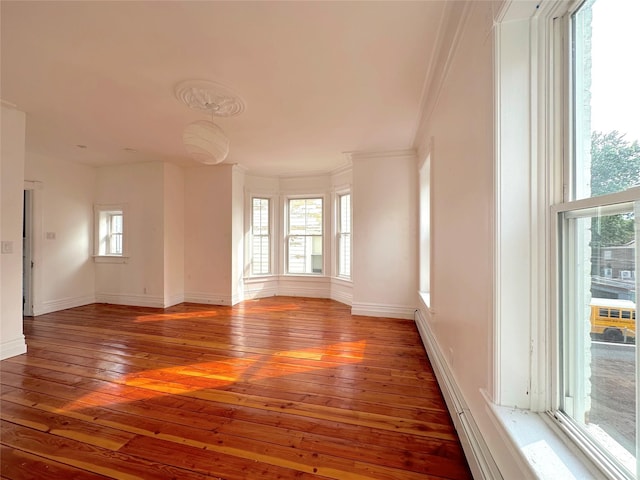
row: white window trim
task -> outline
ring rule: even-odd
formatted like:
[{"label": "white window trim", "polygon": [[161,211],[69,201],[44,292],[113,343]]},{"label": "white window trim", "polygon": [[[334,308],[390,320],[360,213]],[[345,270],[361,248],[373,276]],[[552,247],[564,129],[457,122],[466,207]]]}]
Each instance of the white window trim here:
[{"label": "white window trim", "polygon": [[[127,263],[129,258],[129,239],[128,216],[127,211],[128,209],[126,204],[94,204],[94,252],[93,257],[95,263]],[[121,213],[123,217],[122,250],[122,254],[108,254],[102,250],[101,243],[102,232],[101,231],[104,215],[116,212]]]},{"label": "white window trim", "polygon": [[[274,221],[275,205],[276,201],[273,195],[250,194],[248,198],[248,223],[246,231],[251,232],[248,236],[247,246],[248,258],[247,265],[248,273],[245,278],[254,279],[264,277],[269,277],[274,276],[274,270],[275,266],[274,257],[275,250],[274,243],[275,236]],[[253,199],[264,199],[268,200],[269,206],[268,212],[269,218],[268,232],[269,242],[269,273],[262,273],[254,274],[252,266],[253,256]]]},{"label": "white window trim", "polygon": [[[428,309],[432,309],[433,274],[431,266],[434,265],[431,231],[433,223],[433,170],[432,166],[434,162],[434,138],[430,137],[427,148],[418,164],[418,185],[419,207],[418,211],[419,243],[419,294]],[[422,193],[423,179],[428,187],[428,196],[423,200]],[[426,206],[428,211],[426,217],[427,225],[423,225],[423,206]],[[423,241],[426,241],[426,253],[422,245]],[[426,235],[426,239],[422,237]]]},{"label": "white window trim", "polygon": [[[495,22],[495,138],[496,158],[495,170],[494,323],[493,356],[494,384],[484,393],[490,411],[503,436],[536,478],[621,478],[605,464],[599,455],[584,448],[580,438],[553,413],[558,394],[553,367],[558,363],[557,341],[556,254],[552,240],[557,234],[556,212],[550,206],[560,204],[564,198],[562,183],[564,162],[560,161],[568,148],[564,141],[568,120],[564,103],[569,87],[567,82],[569,63],[562,60],[567,43],[553,41],[567,31],[567,25],[553,20],[575,9],[582,3],[558,0],[536,3],[507,0]],[[492,452],[499,464],[507,459],[501,459],[503,452]],[[513,262],[515,258],[529,258],[528,264]]]},{"label": "white window trim", "polygon": [[[282,270],[282,276],[287,277],[310,277],[317,278],[330,276],[327,272],[327,258],[330,251],[330,236],[326,232],[331,232],[330,227],[330,215],[327,214],[327,193],[310,193],[302,194],[287,194],[281,196],[281,207],[280,209],[283,213],[280,247],[281,259],[280,266]],[[288,273],[288,252],[289,210],[289,200],[298,199],[315,199],[321,197],[323,208],[323,219],[322,223],[323,229],[322,238],[322,245],[323,249],[322,258],[322,273]]]},{"label": "white window trim", "polygon": [[[332,234],[333,238],[331,255],[333,259],[333,268],[332,276],[340,280],[348,282],[352,282],[353,270],[353,197],[350,185],[336,187],[333,191],[332,196],[333,197]],[[340,198],[345,195],[351,195],[350,204],[351,225],[350,238],[350,275],[340,275],[340,264],[339,237],[341,233],[340,228],[341,215],[340,208]]]},{"label": "white window trim", "polygon": [[246,254],[244,262],[244,273],[243,278],[246,283],[263,279],[275,277],[279,275],[279,264],[277,255],[279,251],[278,242],[278,230],[279,214],[278,195],[272,190],[245,190],[245,217],[244,221],[245,227],[245,232],[251,232],[252,224],[252,202],[253,198],[263,198],[269,200],[269,214],[270,218],[269,231],[271,241],[270,244],[270,273],[264,274],[252,275],[251,263],[252,261],[252,241],[251,234],[245,235],[245,250]]}]

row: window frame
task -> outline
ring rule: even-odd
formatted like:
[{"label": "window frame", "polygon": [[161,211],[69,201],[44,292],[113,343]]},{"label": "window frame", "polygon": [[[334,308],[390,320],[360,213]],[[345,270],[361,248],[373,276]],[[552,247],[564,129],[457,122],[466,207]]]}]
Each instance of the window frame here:
[{"label": "window frame", "polygon": [[[337,277],[345,280],[351,280],[352,276],[353,258],[353,218],[352,195],[351,190],[341,190],[336,192],[336,206],[335,211],[336,225],[335,232],[336,238],[335,242],[336,274]],[[342,261],[341,250],[341,240],[347,234],[349,239],[348,245],[349,253],[349,273],[345,274],[341,272]],[[342,214],[343,216],[341,200],[344,196],[349,196],[349,232],[342,232]]]},{"label": "window frame", "polygon": [[[249,254],[249,263],[248,267],[249,273],[249,277],[253,278],[258,277],[270,276],[274,274],[274,247],[273,243],[274,235],[274,200],[273,196],[265,195],[253,194],[249,196],[249,227],[250,235],[248,248]],[[254,199],[265,200],[268,202],[268,224],[267,228],[268,248],[268,271],[265,273],[254,273],[253,262],[254,255],[253,248],[255,235],[253,221],[254,223]],[[258,235],[261,237],[266,235]]]},{"label": "window frame", "polygon": [[[575,160],[579,147],[576,139],[575,124],[581,117],[576,111],[576,105],[579,101],[576,85],[576,69],[573,58],[575,33],[572,17],[583,5],[584,1],[577,1],[566,6],[564,11],[556,17],[550,45],[556,60],[551,68],[550,76],[553,86],[550,96],[553,103],[549,120],[560,127],[548,138],[556,153],[549,159],[551,172],[562,172],[557,177],[547,179],[551,185],[554,181],[562,193],[551,197],[549,240],[551,259],[548,282],[550,286],[551,310],[547,321],[550,337],[552,354],[548,357],[551,398],[547,413],[557,427],[608,477],[624,479],[640,478],[640,465],[638,458],[640,435],[640,419],[636,418],[636,470],[631,472],[635,477],[629,476],[629,472],[613,454],[599,445],[591,434],[564,410],[569,407],[564,397],[567,388],[583,388],[578,380],[573,380],[580,366],[576,355],[571,352],[580,346],[582,340],[575,340],[569,343],[564,332],[563,318],[568,317],[577,294],[566,285],[566,278],[576,275],[566,257],[572,252],[566,252],[564,243],[570,234],[567,218],[572,215],[584,215],[590,211],[599,213],[614,212],[620,205],[635,202],[636,220],[636,238],[638,237],[640,201],[640,187],[632,187],[620,192],[602,195],[585,197],[577,183],[581,174],[577,169]],[[636,348],[636,403],[640,397],[638,368],[640,356]],[[640,247],[636,247],[636,258]],[[570,364],[566,365],[564,355]]]},{"label": "window frame", "polygon": [[432,272],[432,266],[434,262],[432,257],[433,253],[431,233],[431,229],[433,224],[433,211],[432,207],[433,201],[433,173],[434,139],[432,136],[429,141],[427,149],[418,165],[418,187],[419,207],[418,212],[419,242],[419,276],[418,280],[419,288],[419,293],[428,308],[432,307],[431,302],[433,289]]},{"label": "window frame", "polygon": [[[128,219],[126,204],[96,204],[94,207],[94,261],[104,263],[123,263],[129,258]],[[114,252],[110,250],[111,236],[115,234],[111,230],[111,223],[114,216],[122,215],[122,231],[117,233],[121,238],[121,252]]]},{"label": "window frame", "polygon": [[[283,208],[284,216],[282,242],[282,249],[283,253],[282,263],[283,275],[288,276],[306,276],[317,277],[326,276],[327,248],[326,244],[327,238],[326,231],[327,233],[326,194],[307,194],[287,195],[283,196]],[[298,273],[289,271],[289,248],[290,228],[290,202],[293,200],[314,200],[319,198],[322,202],[322,219],[321,223],[322,227],[321,241],[322,251],[322,272]]]}]

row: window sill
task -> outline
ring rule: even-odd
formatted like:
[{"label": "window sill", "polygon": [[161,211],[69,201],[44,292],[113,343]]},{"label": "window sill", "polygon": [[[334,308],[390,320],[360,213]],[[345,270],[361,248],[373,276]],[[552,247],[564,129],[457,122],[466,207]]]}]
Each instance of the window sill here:
[{"label": "window sill", "polygon": [[547,413],[539,413],[508,407],[494,405],[489,402],[491,409],[500,425],[505,431],[509,439],[533,473],[536,478],[543,480],[573,480],[581,478],[602,479],[607,478],[600,472],[592,461],[575,447],[569,448],[570,440],[565,438],[565,434],[552,424],[553,420],[549,418]]},{"label": "window sill", "polygon": [[429,310],[431,309],[430,294],[430,292],[423,291],[419,291],[418,293],[424,304]]},{"label": "window sill", "polygon": [[244,277],[243,278],[244,283],[258,283],[268,281],[276,280],[279,276],[272,274],[263,274],[261,275],[256,275],[252,276]]},{"label": "window sill", "polygon": [[353,283],[353,281],[351,277],[337,276],[333,277],[331,277],[332,279],[332,281],[340,283],[347,285],[352,285]]},{"label": "window sill", "polygon": [[128,263],[130,257],[126,256],[104,255],[94,255],[93,258],[95,263],[106,263],[119,264]]}]

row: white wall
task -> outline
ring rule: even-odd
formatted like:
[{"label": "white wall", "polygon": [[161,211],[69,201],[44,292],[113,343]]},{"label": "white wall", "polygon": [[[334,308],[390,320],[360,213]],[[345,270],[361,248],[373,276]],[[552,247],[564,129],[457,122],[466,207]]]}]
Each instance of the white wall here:
[{"label": "white wall", "polygon": [[160,162],[150,162],[125,165],[109,166],[98,168],[95,200],[97,204],[125,204],[125,234],[128,248],[126,263],[96,263],[96,300],[109,303],[126,304],[159,307],[164,307],[164,164]]},{"label": "white wall", "polygon": [[25,149],[25,130],[26,120],[24,112],[2,105],[1,110],[0,192],[1,207],[0,212],[0,239],[7,248],[10,246],[10,252],[0,254],[0,359],[24,353],[26,348],[23,332],[22,307],[22,222]]},{"label": "white wall", "polygon": [[416,162],[415,155],[411,152],[371,154],[354,154],[352,158],[353,164],[353,296],[352,313],[360,315],[387,316],[402,318],[412,318],[417,304],[417,247],[418,242],[417,215],[418,208]]},{"label": "white wall", "polygon": [[95,299],[95,271],[92,257],[93,217],[92,205],[96,182],[95,168],[53,158],[27,151],[24,174],[26,180],[34,182],[34,206],[32,210],[34,229],[34,272],[33,285],[34,297],[33,314],[37,315],[67,308],[93,303]]},{"label": "white wall", "polygon": [[[490,2],[470,2],[465,8],[458,32],[438,73],[441,82],[433,82],[433,89],[426,94],[434,100],[425,112],[427,118],[416,140],[421,154],[430,151],[432,200],[431,249],[431,279],[433,287],[430,298],[430,309],[422,303],[420,318],[426,320],[434,348],[432,363],[441,363],[448,376],[441,386],[459,394],[456,417],[463,419],[462,427],[471,425],[466,432],[478,444],[486,443],[494,459],[500,458],[499,468],[504,478],[525,478],[518,462],[518,456],[511,451],[491,419],[489,402],[494,391],[493,378],[494,331],[493,316],[494,278],[493,263],[494,161],[493,54],[492,31],[495,5]],[[523,379],[529,372],[521,372]]]},{"label": "white wall", "polygon": [[164,232],[164,307],[174,305],[184,301],[184,218],[184,170],[176,165],[164,163],[164,220],[163,224]]},{"label": "white wall", "polygon": [[245,198],[244,189],[245,173],[240,167],[234,166],[232,172],[232,194],[231,219],[232,223],[231,227],[232,233],[231,251],[232,259],[232,283],[231,288],[232,304],[236,304],[244,299],[244,294],[245,236],[249,232],[245,230],[244,207]]},{"label": "white wall", "polygon": [[231,305],[233,301],[232,286],[232,222],[233,182],[232,177],[233,165],[222,165],[187,168],[185,172],[185,301],[224,305]]},{"label": "white wall", "polygon": [[433,138],[432,167],[433,181],[433,223],[432,227],[433,265],[433,283],[438,285],[431,298],[432,308],[437,312],[433,319],[433,328],[458,380],[467,398],[473,403],[481,401],[480,388],[490,388],[491,374],[492,300],[492,256],[493,168],[492,41],[486,34],[491,17],[487,17],[481,4],[474,8],[466,25],[433,116],[427,138]]}]

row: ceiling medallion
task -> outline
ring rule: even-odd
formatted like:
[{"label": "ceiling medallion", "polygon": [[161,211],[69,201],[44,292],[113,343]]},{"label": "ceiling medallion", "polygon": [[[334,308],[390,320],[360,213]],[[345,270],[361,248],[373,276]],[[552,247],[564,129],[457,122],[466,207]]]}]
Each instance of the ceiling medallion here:
[{"label": "ceiling medallion", "polygon": [[189,80],[178,84],[175,88],[175,94],[177,98],[191,108],[197,110],[221,117],[231,117],[239,114],[243,112],[245,108],[245,103],[237,94],[226,87],[220,84],[214,82],[199,80]]}]

